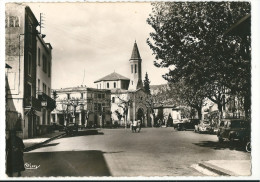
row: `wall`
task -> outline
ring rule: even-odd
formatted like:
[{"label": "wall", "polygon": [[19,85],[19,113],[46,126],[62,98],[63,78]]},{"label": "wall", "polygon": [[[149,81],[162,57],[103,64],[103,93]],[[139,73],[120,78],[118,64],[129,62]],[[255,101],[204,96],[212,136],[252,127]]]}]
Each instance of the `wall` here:
[{"label": "wall", "polygon": [[[5,16],[6,14],[5,41],[5,47],[6,63],[13,68],[8,70],[7,79],[9,89],[7,91],[7,98],[8,96],[6,110],[15,111],[21,114],[22,118],[24,118],[23,106],[24,86],[23,84],[24,82],[24,35],[19,35],[24,33],[24,28],[25,10],[25,6],[21,6],[16,4],[6,3],[6,9]],[[14,16],[18,18],[19,27],[10,27],[10,17]],[[18,41],[20,37],[20,42]]]}]

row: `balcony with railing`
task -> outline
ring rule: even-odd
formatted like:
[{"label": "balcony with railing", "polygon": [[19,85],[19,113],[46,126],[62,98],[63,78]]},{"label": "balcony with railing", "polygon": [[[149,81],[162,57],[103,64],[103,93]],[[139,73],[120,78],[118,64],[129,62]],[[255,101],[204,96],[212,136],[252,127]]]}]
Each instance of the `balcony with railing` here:
[{"label": "balcony with railing", "polygon": [[52,110],[56,108],[56,101],[49,96],[43,92],[38,92],[38,99],[40,100],[41,104],[42,107],[46,107],[48,109],[52,111]]},{"label": "balcony with railing", "polygon": [[24,100],[24,108],[32,108],[38,111],[41,111],[41,104],[40,100],[32,96],[27,96],[29,97],[25,97]]}]

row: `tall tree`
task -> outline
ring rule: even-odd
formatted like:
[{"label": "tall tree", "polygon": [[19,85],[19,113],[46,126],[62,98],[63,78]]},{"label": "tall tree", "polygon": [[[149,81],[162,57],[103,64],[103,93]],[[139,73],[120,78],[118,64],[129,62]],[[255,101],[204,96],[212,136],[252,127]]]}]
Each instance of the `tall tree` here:
[{"label": "tall tree", "polygon": [[[250,12],[250,3],[246,2],[160,2],[151,4],[153,5],[152,13],[147,20],[148,24],[155,30],[149,34],[151,38],[146,40],[155,55],[156,61],[153,63],[158,67],[166,67],[170,68],[168,73],[162,76],[170,82],[176,82],[183,80],[187,87],[191,86],[196,93],[198,89],[203,92],[199,93],[207,96],[215,91],[216,85],[222,85],[229,89],[234,93],[243,93],[243,95],[250,95],[250,85],[250,79],[251,75],[250,64],[250,51],[245,52],[244,49],[250,45],[250,40],[245,41],[240,38],[235,36],[229,37],[223,36],[224,32],[233,24]],[[210,98],[218,104],[220,100]],[[204,91],[200,88],[207,88]],[[241,74],[241,77],[236,76]]]},{"label": "tall tree", "polygon": [[150,83],[147,72],[146,71],[144,82],[143,80],[144,85],[144,89],[147,94],[151,94],[150,89]]},{"label": "tall tree", "polygon": [[203,89],[198,89],[194,87],[191,86],[193,85],[187,85],[184,80],[180,80],[179,82],[175,82],[174,84],[171,84],[171,92],[174,96],[176,101],[179,105],[184,105],[189,106],[193,108],[197,111],[199,119],[203,118],[202,117],[202,108],[204,105],[205,94]]}]

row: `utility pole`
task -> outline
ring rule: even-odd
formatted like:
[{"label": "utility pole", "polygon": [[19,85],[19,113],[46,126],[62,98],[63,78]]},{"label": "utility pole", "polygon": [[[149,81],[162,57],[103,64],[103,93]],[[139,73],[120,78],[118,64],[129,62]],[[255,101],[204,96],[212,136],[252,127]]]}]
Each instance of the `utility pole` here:
[{"label": "utility pole", "polygon": [[40,13],[40,23],[39,21],[40,27],[40,35],[41,33],[41,29],[44,28],[43,26],[44,22],[43,24],[44,21],[44,18],[43,13]]}]

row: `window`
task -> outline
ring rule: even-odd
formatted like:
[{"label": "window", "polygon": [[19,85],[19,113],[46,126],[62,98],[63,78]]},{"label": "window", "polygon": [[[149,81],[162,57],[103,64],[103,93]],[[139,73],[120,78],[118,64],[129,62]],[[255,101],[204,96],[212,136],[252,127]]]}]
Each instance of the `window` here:
[{"label": "window", "polygon": [[31,77],[32,71],[32,57],[30,53],[28,55],[28,75],[30,75]]},{"label": "window", "polygon": [[47,72],[47,59],[45,55],[42,56],[43,72],[44,71],[46,74]]},{"label": "window", "polygon": [[52,76],[51,75],[51,65],[49,60],[48,62],[48,77]]},{"label": "window", "polygon": [[132,80],[132,84],[133,86],[133,82]]},{"label": "window", "polygon": [[46,84],[45,83],[41,84],[44,86],[42,86],[43,92],[44,93],[46,94],[47,90]]},{"label": "window", "polygon": [[38,93],[40,90],[40,79],[38,79]]},{"label": "window", "polygon": [[27,83],[27,94],[28,96],[32,96],[32,88],[31,84]]},{"label": "window", "polygon": [[101,88],[101,83],[100,85],[100,90]]},{"label": "window", "polygon": [[49,86],[48,89],[48,95],[51,96],[51,92]]},{"label": "window", "polygon": [[131,65],[131,73],[133,73],[133,65]]},{"label": "window", "polygon": [[135,73],[137,73],[137,65],[135,63]]},{"label": "window", "polygon": [[115,103],[115,97],[112,97],[112,103]]},{"label": "window", "polygon": [[50,111],[47,111],[47,124],[50,124]]},{"label": "window", "polygon": [[81,99],[83,99],[83,93],[81,93]]},{"label": "window", "polygon": [[33,40],[32,33],[33,33],[32,29],[32,25],[29,24],[28,28],[29,34],[28,32],[28,37],[29,47],[32,47],[32,38]]},{"label": "window", "polygon": [[116,88],[116,82],[114,82],[114,88]]},{"label": "window", "polygon": [[98,103],[98,111],[102,111],[102,107],[101,103]]},{"label": "window", "polygon": [[20,26],[20,22],[18,17],[16,16],[10,16],[10,17],[6,19],[6,27],[8,27],[8,20],[9,22],[9,27],[19,27]]},{"label": "window", "polygon": [[9,17],[6,16],[5,21],[5,27],[9,27],[8,26],[9,22],[8,24],[9,20]]},{"label": "window", "polygon": [[95,98],[97,98],[97,94],[95,92],[94,97]]},{"label": "window", "polygon": [[42,114],[42,124],[45,125],[46,123],[46,111],[47,110],[43,109]]},{"label": "window", "polygon": [[98,107],[97,103],[94,103],[94,111],[97,111]]},{"label": "window", "polygon": [[101,94],[98,94],[98,98],[101,99],[102,95],[101,97]]},{"label": "window", "polygon": [[107,88],[109,88],[109,83],[107,83]]},{"label": "window", "polygon": [[70,94],[67,94],[67,99],[70,99]]},{"label": "window", "polygon": [[40,48],[38,48],[38,64],[40,67],[41,63],[40,64],[41,53]]}]

